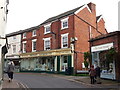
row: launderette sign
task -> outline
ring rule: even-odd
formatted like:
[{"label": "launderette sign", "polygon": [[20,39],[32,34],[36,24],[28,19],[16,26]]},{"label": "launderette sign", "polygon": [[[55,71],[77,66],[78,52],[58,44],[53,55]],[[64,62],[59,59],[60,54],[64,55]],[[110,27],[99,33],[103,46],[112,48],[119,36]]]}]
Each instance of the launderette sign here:
[{"label": "launderette sign", "polygon": [[106,43],[108,44],[104,44],[91,47],[91,52],[94,52],[107,50],[113,47],[113,43]]}]

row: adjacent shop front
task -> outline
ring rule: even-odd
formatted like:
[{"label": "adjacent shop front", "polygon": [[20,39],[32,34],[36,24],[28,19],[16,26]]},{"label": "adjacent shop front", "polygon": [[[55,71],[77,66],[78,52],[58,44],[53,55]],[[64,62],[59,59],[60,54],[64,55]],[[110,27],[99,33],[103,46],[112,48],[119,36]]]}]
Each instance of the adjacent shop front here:
[{"label": "adjacent shop front", "polygon": [[6,56],[4,63],[5,70],[7,67],[9,62],[12,61],[13,61],[13,62],[15,66],[15,72],[19,72],[20,66],[20,56],[18,55],[6,55]]},{"label": "adjacent shop front", "polygon": [[71,49],[67,48],[69,49],[60,49],[54,50],[44,51],[36,52],[28,53],[24,53],[20,55],[21,59],[20,65],[21,69],[21,71],[33,71],[48,72],[65,72],[67,68],[72,68],[73,66],[73,60],[72,58],[73,56],[71,52]]},{"label": "adjacent shop front", "polygon": [[113,48],[113,43],[107,43],[105,44],[94,46],[91,47],[92,57],[92,63],[96,68],[97,65],[101,67],[102,71],[101,74],[101,78],[116,79],[116,76],[115,73],[116,75],[115,70],[115,64],[114,60],[110,62],[109,63],[107,59],[106,61],[106,53],[107,53],[109,49]]},{"label": "adjacent shop front", "polygon": [[120,64],[119,66],[120,62],[119,57],[120,53],[119,50],[120,50],[119,48],[120,44],[119,46],[120,40],[119,41],[120,33],[120,32],[111,32],[113,33],[109,33],[105,35],[102,35],[93,39],[92,39],[89,41],[91,46],[92,60],[91,64],[95,66],[96,67],[97,65],[100,66],[102,71],[101,72],[101,78],[112,79],[112,80],[116,80],[120,81]]}]

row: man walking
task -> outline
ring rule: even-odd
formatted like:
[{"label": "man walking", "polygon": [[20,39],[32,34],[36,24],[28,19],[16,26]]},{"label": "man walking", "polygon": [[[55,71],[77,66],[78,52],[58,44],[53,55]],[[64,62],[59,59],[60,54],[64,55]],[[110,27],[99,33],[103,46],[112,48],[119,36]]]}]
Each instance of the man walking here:
[{"label": "man walking", "polygon": [[97,84],[101,84],[100,76],[101,70],[99,66],[97,65],[96,69],[95,67],[96,72]]}]

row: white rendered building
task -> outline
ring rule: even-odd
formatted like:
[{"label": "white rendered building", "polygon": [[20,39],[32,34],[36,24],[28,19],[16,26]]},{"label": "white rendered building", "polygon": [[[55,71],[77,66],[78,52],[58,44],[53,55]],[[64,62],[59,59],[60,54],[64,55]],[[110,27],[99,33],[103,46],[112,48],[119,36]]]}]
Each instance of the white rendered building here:
[{"label": "white rendered building", "polygon": [[21,52],[21,31],[16,31],[18,32],[14,32],[6,35],[8,44],[8,52],[5,56],[5,67],[6,67],[8,62],[11,61],[13,61],[17,69],[17,66],[19,69],[20,60],[20,56],[19,56]]},{"label": "white rendered building", "polygon": [[1,85],[2,78],[3,72],[3,66],[2,62],[3,64],[2,52],[2,48],[5,44],[6,43],[5,36],[5,30],[7,19],[7,12],[8,14],[7,6],[9,2],[7,1],[9,0],[0,0],[0,87]]}]

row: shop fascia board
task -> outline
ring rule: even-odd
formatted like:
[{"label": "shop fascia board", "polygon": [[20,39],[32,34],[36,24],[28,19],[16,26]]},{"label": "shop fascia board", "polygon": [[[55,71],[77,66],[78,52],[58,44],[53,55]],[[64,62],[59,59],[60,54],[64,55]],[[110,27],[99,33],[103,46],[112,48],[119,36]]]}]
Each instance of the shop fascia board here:
[{"label": "shop fascia board", "polygon": [[20,54],[20,58],[24,58],[35,57],[39,57],[42,56],[40,57],[44,56],[42,57],[49,56],[55,56],[64,55],[68,55],[73,54],[71,52],[71,48],[67,48],[65,49],[59,49],[46,51],[35,52],[27,53]]}]

